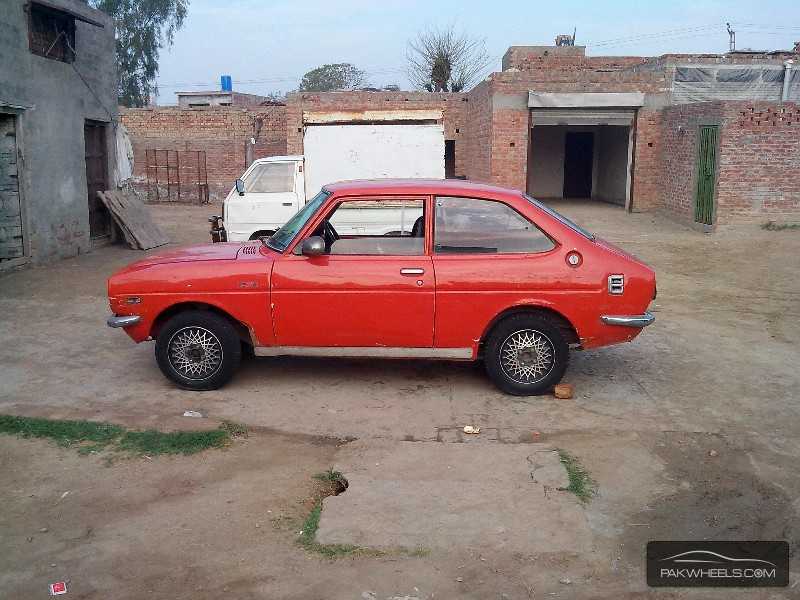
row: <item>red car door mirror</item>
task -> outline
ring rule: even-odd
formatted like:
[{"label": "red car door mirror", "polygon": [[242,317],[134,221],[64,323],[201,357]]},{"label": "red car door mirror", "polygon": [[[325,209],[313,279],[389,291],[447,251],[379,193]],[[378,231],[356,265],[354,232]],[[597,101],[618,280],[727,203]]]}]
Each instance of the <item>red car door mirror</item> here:
[{"label": "red car door mirror", "polygon": [[318,236],[312,236],[302,241],[301,253],[305,256],[318,256],[325,253],[325,243],[322,237]]}]

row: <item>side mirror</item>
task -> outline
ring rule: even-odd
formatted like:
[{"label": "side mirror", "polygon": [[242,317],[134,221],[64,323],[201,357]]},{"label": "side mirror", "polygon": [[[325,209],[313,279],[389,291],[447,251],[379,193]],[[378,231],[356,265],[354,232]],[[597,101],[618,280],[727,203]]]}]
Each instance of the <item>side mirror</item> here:
[{"label": "side mirror", "polygon": [[318,236],[312,236],[302,241],[301,252],[303,256],[318,256],[325,253],[325,243],[322,237]]},{"label": "side mirror", "polygon": [[236,190],[240,196],[243,196],[245,193],[244,183],[243,180],[239,178],[235,182],[235,186]]}]

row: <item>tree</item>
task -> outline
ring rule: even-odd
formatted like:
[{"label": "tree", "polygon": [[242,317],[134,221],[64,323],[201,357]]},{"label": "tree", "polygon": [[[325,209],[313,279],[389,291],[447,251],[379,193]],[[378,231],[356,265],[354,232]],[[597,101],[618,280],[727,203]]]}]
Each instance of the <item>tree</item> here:
[{"label": "tree", "polygon": [[431,29],[421,32],[413,39],[408,42],[406,54],[408,65],[408,76],[413,85],[420,89],[438,92],[458,92],[463,91],[474,83],[491,61],[486,51],[484,38],[472,38],[464,33],[460,33],[453,26],[443,29]]},{"label": "tree", "polygon": [[299,87],[299,91],[336,91],[357,89],[366,85],[366,73],[349,63],[339,63],[337,64],[327,64],[309,71],[303,75]]},{"label": "tree", "polygon": [[189,0],[90,0],[91,5],[107,13],[114,19],[116,32],[116,49],[118,68],[118,100],[123,106],[140,107],[149,103],[152,95],[157,91],[155,80],[158,70],[159,53],[161,49],[172,45],[175,32],[182,26],[187,13]]}]

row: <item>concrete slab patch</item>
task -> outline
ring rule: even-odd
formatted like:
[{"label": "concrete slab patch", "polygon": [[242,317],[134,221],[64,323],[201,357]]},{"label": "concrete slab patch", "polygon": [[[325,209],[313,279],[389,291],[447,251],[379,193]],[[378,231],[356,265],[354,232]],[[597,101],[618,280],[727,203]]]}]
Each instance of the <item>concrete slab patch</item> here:
[{"label": "concrete slab patch", "polygon": [[573,495],[559,489],[568,486],[567,475],[552,447],[542,444],[478,444],[360,440],[350,444],[341,451],[335,467],[347,477],[350,484],[346,493],[326,498],[316,540],[323,544],[346,544],[374,548],[396,547],[437,549],[463,547],[490,549],[530,554],[542,552],[579,552],[590,549],[590,536],[584,509]]}]

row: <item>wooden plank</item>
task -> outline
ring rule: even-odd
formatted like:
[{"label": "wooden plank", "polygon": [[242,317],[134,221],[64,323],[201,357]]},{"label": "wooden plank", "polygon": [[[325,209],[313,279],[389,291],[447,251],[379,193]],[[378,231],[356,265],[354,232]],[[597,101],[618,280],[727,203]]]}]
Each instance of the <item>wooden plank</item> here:
[{"label": "wooden plank", "polygon": [[116,190],[97,191],[98,197],[108,209],[117,224],[130,247],[145,250],[163,245],[170,242],[152,220],[146,206],[135,194]]}]

